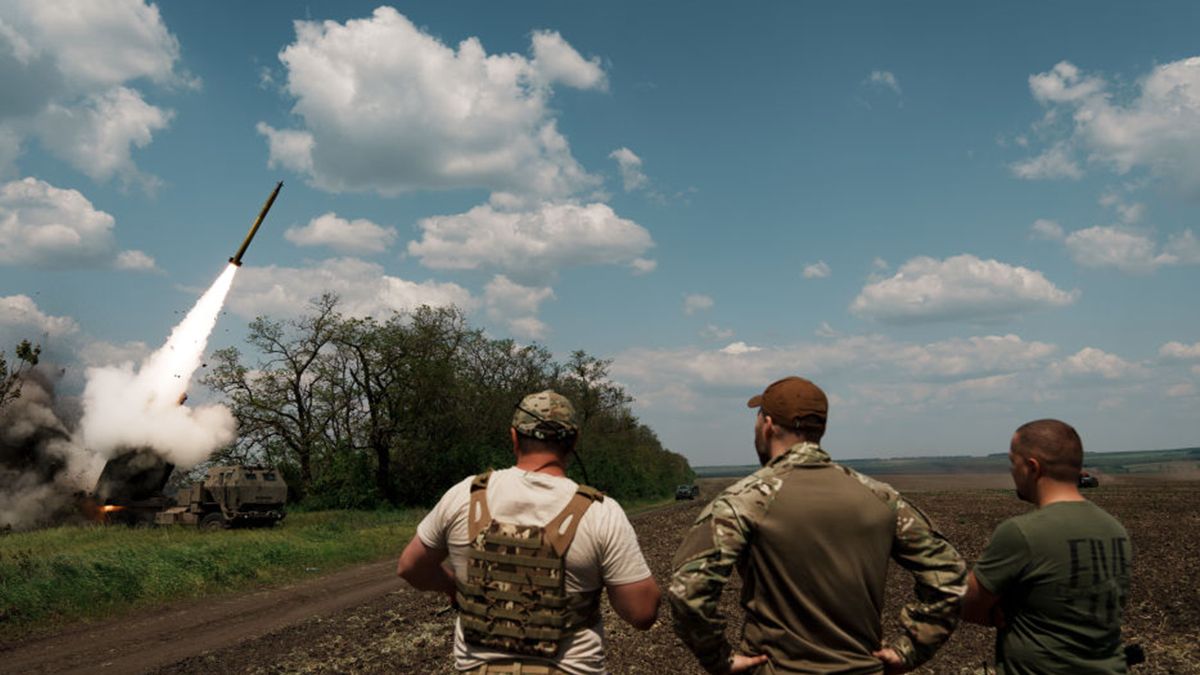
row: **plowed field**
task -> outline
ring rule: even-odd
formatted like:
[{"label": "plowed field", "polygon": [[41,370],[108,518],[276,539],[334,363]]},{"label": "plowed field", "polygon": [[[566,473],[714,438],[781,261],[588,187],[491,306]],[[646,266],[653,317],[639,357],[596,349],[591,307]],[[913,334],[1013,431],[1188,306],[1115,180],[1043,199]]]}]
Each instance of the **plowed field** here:
[{"label": "plowed field", "polygon": [[[158,628],[128,619],[126,632],[120,635],[121,621],[110,625],[107,639],[80,630],[0,652],[0,671],[6,671],[22,657],[22,672],[43,672],[79,669],[93,672],[108,664],[110,672],[208,673],[452,673],[450,655],[453,614],[444,610],[444,599],[381,582],[376,596],[333,603],[326,593],[305,618],[270,626],[271,612],[264,612],[260,628],[231,633],[207,602],[169,609]],[[1125,635],[1145,647],[1148,662],[1133,673],[1200,673],[1200,482],[1126,478],[1089,491],[1087,495],[1122,521],[1132,535],[1135,553],[1132,594],[1126,612]],[[969,562],[978,557],[996,523],[1027,508],[1006,489],[998,489],[995,477],[950,477],[886,477],[928,513]],[[692,658],[672,634],[665,608],[658,624],[645,633],[630,629],[604,608],[610,644],[610,667],[614,673],[700,673]],[[668,578],[670,559],[685,529],[723,481],[707,481],[700,499],[634,517],[634,524],[650,564],[661,584]],[[922,673],[969,673],[991,659],[992,631],[964,625]],[[911,597],[909,576],[894,566],[888,588],[885,633],[895,631],[897,609]],[[318,580],[298,589],[279,589],[256,604],[276,603],[298,616],[296,594],[311,593]],[[387,573],[389,565],[372,565],[339,576],[354,588],[362,587],[362,578]],[[736,618],[736,578],[724,600],[728,615]],[[74,661],[53,661],[54,653],[79,653]],[[95,655],[88,660],[87,639],[96,640]],[[730,624],[731,639],[739,628],[736,619]]]}]

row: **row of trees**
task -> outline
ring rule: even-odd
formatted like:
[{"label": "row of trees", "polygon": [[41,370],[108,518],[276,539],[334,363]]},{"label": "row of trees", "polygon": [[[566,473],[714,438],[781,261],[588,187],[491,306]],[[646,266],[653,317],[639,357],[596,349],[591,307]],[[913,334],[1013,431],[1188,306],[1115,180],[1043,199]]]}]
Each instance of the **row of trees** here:
[{"label": "row of trees", "polygon": [[[469,324],[458,308],[425,308],[384,319],[342,317],[335,295],[318,297],[305,316],[287,321],[261,317],[252,322],[247,340],[256,358],[252,365],[236,347],[216,351],[204,383],[225,395],[239,425],[239,441],[216,456],[213,461],[263,461],[280,466],[306,503],[319,507],[367,508],[385,504],[430,504],[452,483],[472,473],[513,463],[508,430],[515,404],[528,393],[552,387],[575,402],[583,427],[579,447],[593,485],[623,499],[659,496],[694,477],[684,457],[664,449],[654,433],[633,415],[626,392],[607,378],[608,362],[577,351],[560,363],[544,347],[491,338]],[[577,461],[571,468],[572,478],[582,480]]]}]

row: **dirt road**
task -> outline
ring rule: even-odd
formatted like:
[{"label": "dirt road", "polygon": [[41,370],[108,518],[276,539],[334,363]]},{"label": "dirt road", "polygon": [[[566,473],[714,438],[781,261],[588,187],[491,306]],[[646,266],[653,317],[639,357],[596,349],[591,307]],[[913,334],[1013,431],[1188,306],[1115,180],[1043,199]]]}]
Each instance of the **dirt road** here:
[{"label": "dirt road", "polygon": [[[454,617],[440,596],[416,594],[396,579],[390,559],[286,587],[212,601],[184,603],[143,615],[73,629],[34,642],[0,650],[0,672],[227,673],[410,673],[451,674],[450,653]],[[1200,673],[1194,627],[1200,623],[1200,592],[1194,582],[1194,560],[1200,559],[1200,546],[1193,534],[1200,530],[1200,483],[1124,484],[1091,493],[1092,498],[1123,521],[1134,539],[1134,586],[1126,612],[1125,636],[1144,644],[1150,661],[1133,673]],[[934,520],[969,561],[979,556],[994,525],[1025,509],[1008,491],[959,486],[951,491],[924,491],[914,485],[911,496]],[[652,630],[639,633],[624,624],[604,605],[610,648],[609,665],[614,673],[702,673],[671,631],[667,609]],[[666,583],[671,557],[685,529],[713,493],[708,485],[700,500],[642,514],[632,518],[652,570],[661,584]],[[991,631],[964,625],[923,673],[967,673],[991,657]],[[889,577],[884,618],[885,636],[898,631],[898,608],[912,598],[910,577],[896,566]],[[722,607],[728,617],[738,617],[736,577]],[[728,632],[733,639],[740,627],[732,620]]]},{"label": "dirt road", "polygon": [[[307,653],[306,644],[338,651],[337,645],[327,645],[327,633],[336,632],[334,642],[345,641],[357,653],[367,642],[392,637],[407,648],[396,650],[381,644],[380,657],[392,656],[378,667],[395,672],[429,672],[415,665],[427,655],[430,669],[448,653],[453,614],[442,611],[440,598],[415,593],[395,576],[393,558],[348,569],[287,586],[203,601],[189,600],[131,616],[71,627],[57,633],[20,644],[0,645],[0,673],[51,673],[228,672],[236,670],[290,672],[310,669],[289,656],[292,652]],[[347,657],[343,668],[334,667],[327,652],[320,658],[328,672],[360,669],[361,656]],[[340,624],[367,629],[361,640],[349,640],[352,630],[334,629]],[[666,513],[697,509],[697,502],[667,507]],[[379,624],[389,633],[379,636]],[[420,654],[405,653],[414,647]]]},{"label": "dirt road", "polygon": [[400,590],[402,583],[394,574],[394,561],[384,561],[356,567],[281,588],[263,590],[206,601],[193,600],[114,620],[76,626],[54,635],[6,649],[0,647],[0,673],[145,672],[203,653],[258,639],[284,628],[318,616],[327,616]]}]

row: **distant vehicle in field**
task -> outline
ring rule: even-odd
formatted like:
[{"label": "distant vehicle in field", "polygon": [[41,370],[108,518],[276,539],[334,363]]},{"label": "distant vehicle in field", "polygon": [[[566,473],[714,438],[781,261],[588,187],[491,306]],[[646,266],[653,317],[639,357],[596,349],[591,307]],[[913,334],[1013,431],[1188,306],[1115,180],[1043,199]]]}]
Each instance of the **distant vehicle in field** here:
[{"label": "distant vehicle in field", "polygon": [[1093,488],[1099,486],[1099,481],[1097,477],[1085,471],[1080,474],[1078,485],[1081,488]]},{"label": "distant vehicle in field", "polygon": [[685,499],[689,500],[694,499],[699,496],[699,486],[694,484],[690,485],[684,484],[677,487],[675,495],[676,500],[681,500]]},{"label": "distant vehicle in field", "polygon": [[211,467],[203,482],[180,490],[176,498],[177,505],[166,509],[156,514],[154,523],[162,525],[177,524],[196,525],[203,529],[219,529],[240,526],[272,526],[284,518],[288,485],[274,468],[259,466],[233,465]]}]

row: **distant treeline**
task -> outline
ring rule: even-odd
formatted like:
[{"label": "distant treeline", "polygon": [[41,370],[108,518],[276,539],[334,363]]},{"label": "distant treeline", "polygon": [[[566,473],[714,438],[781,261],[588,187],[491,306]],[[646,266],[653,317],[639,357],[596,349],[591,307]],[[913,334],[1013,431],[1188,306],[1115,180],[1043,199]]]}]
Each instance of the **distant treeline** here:
[{"label": "distant treeline", "polygon": [[[633,415],[626,392],[607,378],[608,362],[576,350],[565,362],[556,361],[545,347],[489,338],[456,308],[423,308],[383,319],[342,317],[336,296],[327,295],[313,301],[309,314],[286,321],[260,317],[251,323],[247,340],[254,355],[252,363],[235,347],[216,351],[204,383],[223,394],[239,424],[239,440],[212,458],[211,462],[265,462],[279,467],[304,504],[316,508],[370,508],[385,505],[429,505],[446,489],[469,474],[514,463],[509,428],[514,406],[527,394],[551,387],[572,399],[583,425],[579,448],[592,484],[620,499],[646,499],[668,496],[677,484],[691,481],[694,475],[685,458],[664,448],[654,432]],[[584,479],[577,460],[568,471],[578,482]]]},{"label": "distant treeline", "polygon": [[[985,456],[955,456],[907,458],[834,460],[868,475],[982,473],[999,473],[1009,471],[1008,454],[992,454]],[[1084,468],[1110,474],[1151,473],[1183,467],[1200,468],[1200,448],[1183,448],[1179,449],[1095,453],[1085,452]],[[731,466],[707,466],[695,467],[696,475],[703,477],[738,477],[747,475],[760,468],[754,464]]]}]

